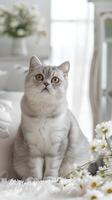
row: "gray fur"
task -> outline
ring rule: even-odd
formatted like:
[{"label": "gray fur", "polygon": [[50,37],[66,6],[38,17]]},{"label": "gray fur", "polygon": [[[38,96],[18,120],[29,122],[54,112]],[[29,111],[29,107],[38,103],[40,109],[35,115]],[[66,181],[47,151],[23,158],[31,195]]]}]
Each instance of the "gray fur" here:
[{"label": "gray fur", "polygon": [[[25,86],[25,90],[21,105],[22,114],[21,118],[21,122],[15,142],[14,147],[14,157],[13,162],[14,168],[16,172],[20,177],[24,179],[29,177],[33,177],[39,179],[46,179],[51,177],[64,176],[70,172],[73,168],[75,162],[81,164],[88,160],[89,154],[89,145],[86,139],[82,133],[73,115],[68,108],[66,97],[67,85],[67,77],[69,69],[69,62],[66,62],[59,66],[53,66],[55,67],[41,65],[40,61],[36,57],[32,57],[30,61],[30,66],[29,71],[26,77]],[[34,76],[41,73],[44,77],[44,81],[37,81]],[[51,79],[55,76],[60,79],[59,83],[51,83]],[[47,89],[44,90],[45,87],[44,82],[48,83]]]}]

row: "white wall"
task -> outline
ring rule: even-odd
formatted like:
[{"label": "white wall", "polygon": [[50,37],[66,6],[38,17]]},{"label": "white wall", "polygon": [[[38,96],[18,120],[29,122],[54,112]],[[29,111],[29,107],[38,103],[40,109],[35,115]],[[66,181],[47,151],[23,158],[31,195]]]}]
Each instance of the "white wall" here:
[{"label": "white wall", "polygon": [[[47,37],[44,37],[39,40],[33,36],[34,37],[30,37],[27,39],[27,43],[29,55],[35,54],[41,58],[47,58],[49,56],[50,52],[50,0],[24,0],[24,1],[25,2],[32,4],[38,4],[38,5],[40,9],[41,15],[45,18],[46,22]],[[3,56],[9,56],[10,52],[11,52],[11,48],[12,40],[10,37],[4,36],[2,37],[0,37],[0,57]],[[11,6],[12,3],[17,2],[23,2],[23,1],[23,0],[0,0],[0,4]]]}]

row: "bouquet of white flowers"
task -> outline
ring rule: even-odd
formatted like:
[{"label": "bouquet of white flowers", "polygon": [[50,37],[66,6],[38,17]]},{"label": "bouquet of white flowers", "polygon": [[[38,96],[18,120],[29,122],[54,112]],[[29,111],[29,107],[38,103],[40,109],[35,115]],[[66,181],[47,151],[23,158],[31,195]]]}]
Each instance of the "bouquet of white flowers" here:
[{"label": "bouquet of white flowers", "polygon": [[11,8],[7,7],[0,6],[0,35],[2,35],[6,34],[14,38],[19,38],[26,37],[32,35],[46,35],[45,26],[45,20],[41,17],[39,9],[37,5],[31,5],[33,6],[23,3],[19,3],[21,4],[14,4]]},{"label": "bouquet of white flowers", "polygon": [[[91,149],[93,156],[93,160],[81,166],[74,165],[74,170],[65,177],[67,179],[58,178],[57,182],[54,182],[54,184],[57,188],[57,193],[60,193],[61,195],[65,195],[65,194],[71,197],[78,197],[78,199],[83,200],[106,200],[112,199],[112,121],[108,121],[97,125],[95,130],[97,134],[91,145]],[[94,177],[89,171],[89,169],[90,165],[95,163],[97,165],[100,158],[101,158],[103,162],[101,162],[94,175]]]}]

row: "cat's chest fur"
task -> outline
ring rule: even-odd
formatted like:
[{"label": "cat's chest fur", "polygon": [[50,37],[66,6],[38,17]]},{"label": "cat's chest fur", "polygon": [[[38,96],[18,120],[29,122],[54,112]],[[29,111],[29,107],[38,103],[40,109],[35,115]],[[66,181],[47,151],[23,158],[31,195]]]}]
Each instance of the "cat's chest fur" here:
[{"label": "cat's chest fur", "polygon": [[63,142],[63,140],[67,141],[67,137],[69,130],[70,124],[69,120],[65,114],[63,114],[57,117],[52,118],[42,117],[31,117],[23,114],[22,120],[23,120],[22,126],[25,137],[30,146],[33,146],[34,149],[38,151],[38,150],[42,153],[44,153],[52,151],[52,153],[58,150],[59,145]]}]

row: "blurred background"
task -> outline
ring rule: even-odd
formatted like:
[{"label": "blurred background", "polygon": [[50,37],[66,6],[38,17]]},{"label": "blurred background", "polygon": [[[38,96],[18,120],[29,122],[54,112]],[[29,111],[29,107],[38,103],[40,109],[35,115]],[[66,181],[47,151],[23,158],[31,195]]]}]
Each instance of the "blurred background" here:
[{"label": "blurred background", "polygon": [[37,55],[43,63],[55,65],[58,65],[66,60],[69,60],[71,65],[69,76],[69,84],[67,96],[70,108],[76,117],[84,134],[85,134],[89,141],[93,139],[95,125],[101,121],[111,119],[111,99],[112,95],[111,86],[111,69],[112,62],[111,58],[112,42],[112,1],[110,0],[47,0],[0,0],[0,76],[0,90],[6,92],[8,96],[12,92],[16,94],[21,93],[23,90],[25,71],[28,66],[29,60],[31,55]]}]

